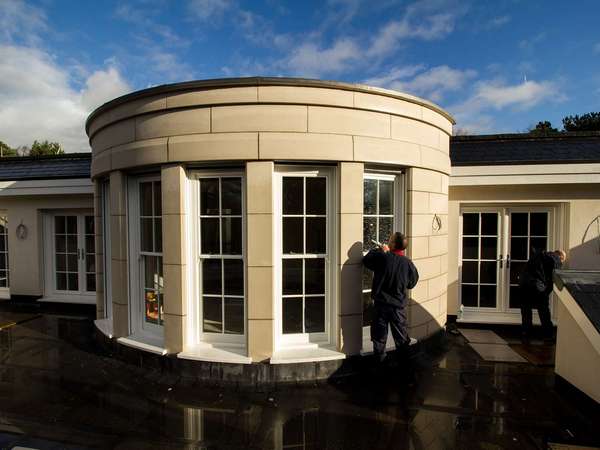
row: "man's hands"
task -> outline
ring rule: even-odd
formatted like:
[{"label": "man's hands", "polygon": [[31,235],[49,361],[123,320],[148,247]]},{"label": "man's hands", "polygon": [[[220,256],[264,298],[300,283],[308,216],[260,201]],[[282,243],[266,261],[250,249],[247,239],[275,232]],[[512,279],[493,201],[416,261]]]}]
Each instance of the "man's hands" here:
[{"label": "man's hands", "polygon": [[386,244],[382,244],[380,247],[380,249],[384,252],[389,252],[390,250],[388,245]]}]

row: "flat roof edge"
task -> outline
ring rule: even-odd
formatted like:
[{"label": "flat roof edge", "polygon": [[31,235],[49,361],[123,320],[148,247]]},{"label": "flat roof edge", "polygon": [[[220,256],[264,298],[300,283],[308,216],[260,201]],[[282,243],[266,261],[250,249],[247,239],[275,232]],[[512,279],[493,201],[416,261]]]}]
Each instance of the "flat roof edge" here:
[{"label": "flat roof edge", "polygon": [[85,124],[85,130],[88,134],[90,123],[99,115],[122,104],[135,100],[151,96],[186,90],[257,86],[282,86],[315,87],[344,90],[375,94],[407,101],[426,107],[442,115],[454,125],[456,121],[451,114],[439,106],[424,99],[409,94],[382,88],[365,85],[337,81],[302,78],[280,77],[242,77],[238,78],[227,78],[199,80],[160,85],[132,92],[111,100],[96,108],[88,117]]}]

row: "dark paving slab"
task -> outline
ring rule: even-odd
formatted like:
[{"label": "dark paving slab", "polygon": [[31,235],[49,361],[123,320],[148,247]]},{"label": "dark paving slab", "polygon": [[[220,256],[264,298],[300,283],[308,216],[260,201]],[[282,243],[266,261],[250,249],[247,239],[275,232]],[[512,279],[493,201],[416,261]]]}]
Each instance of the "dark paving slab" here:
[{"label": "dark paving slab", "polygon": [[424,354],[415,361],[417,384],[407,385],[403,367],[369,372],[344,380],[304,387],[264,387],[259,390],[229,390],[211,385],[186,383],[165,369],[150,370],[123,363],[100,351],[91,339],[92,323],[90,318],[56,313],[43,313],[40,317],[0,331],[0,443],[24,442],[43,448],[189,449],[212,448],[277,449],[281,448],[324,449],[498,449],[503,448],[536,449],[547,448],[547,442],[595,445],[600,444],[600,406],[559,385],[551,368],[529,364],[498,363],[482,360],[462,336],[450,337],[445,348],[438,355]]},{"label": "dark paving slab", "polygon": [[4,329],[29,320],[30,320],[40,316],[37,314],[20,313],[16,312],[0,311],[0,330]]}]

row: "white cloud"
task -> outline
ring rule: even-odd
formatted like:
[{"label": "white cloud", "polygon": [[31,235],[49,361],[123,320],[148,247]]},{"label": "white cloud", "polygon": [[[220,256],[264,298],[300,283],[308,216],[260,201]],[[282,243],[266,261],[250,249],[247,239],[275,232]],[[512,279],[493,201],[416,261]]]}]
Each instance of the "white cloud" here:
[{"label": "white cloud", "polygon": [[330,47],[322,48],[313,43],[306,43],[299,46],[292,50],[290,55],[281,64],[296,75],[314,77],[318,77],[324,74],[333,74],[340,73],[347,69],[349,65],[357,61],[361,58],[361,51],[357,44],[352,40],[348,39],[341,39],[334,42]]},{"label": "white cloud", "polygon": [[47,30],[46,16],[43,11],[20,0],[2,0],[0,6],[0,40],[7,42],[12,42],[18,40],[31,44],[39,42],[39,33]]},{"label": "white cloud", "polygon": [[596,43],[593,47],[593,52],[597,54],[600,54],[600,42]]},{"label": "white cloud", "polygon": [[74,89],[71,85],[71,75],[68,70],[60,66],[47,52],[36,48],[13,45],[0,45],[0,139],[12,146],[30,145],[35,139],[57,141],[69,152],[90,150],[84,128],[86,117],[94,108],[115,97],[131,90],[116,68],[112,67],[92,72],[87,78],[81,90]]},{"label": "white cloud", "polygon": [[503,15],[501,16],[493,17],[492,19],[488,21],[486,28],[489,29],[498,28],[510,22],[512,18],[508,15]]},{"label": "white cloud", "polygon": [[233,6],[233,2],[230,0],[190,0],[188,6],[191,13],[198,19],[205,21],[220,19],[224,14],[228,10]]}]

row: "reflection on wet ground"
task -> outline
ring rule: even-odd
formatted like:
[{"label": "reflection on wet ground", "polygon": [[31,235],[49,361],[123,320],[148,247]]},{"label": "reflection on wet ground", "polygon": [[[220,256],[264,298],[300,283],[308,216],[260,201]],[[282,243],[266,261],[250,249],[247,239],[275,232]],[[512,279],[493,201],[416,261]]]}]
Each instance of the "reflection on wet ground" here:
[{"label": "reflection on wet ground", "polygon": [[345,381],[309,387],[280,387],[251,392],[221,389],[213,386],[186,386],[174,375],[135,367],[100,354],[91,338],[93,326],[89,316],[60,315],[55,312],[40,315],[0,331],[0,448],[8,448],[17,445],[39,448],[142,448],[189,449],[228,448],[283,449],[457,449],[547,448],[547,442],[567,442],[592,445],[600,442],[600,410],[565,388],[559,390],[551,367],[520,364],[484,362],[467,344],[462,336],[450,336],[447,349],[436,358],[419,357],[417,385],[406,387],[397,374],[368,374]]}]

